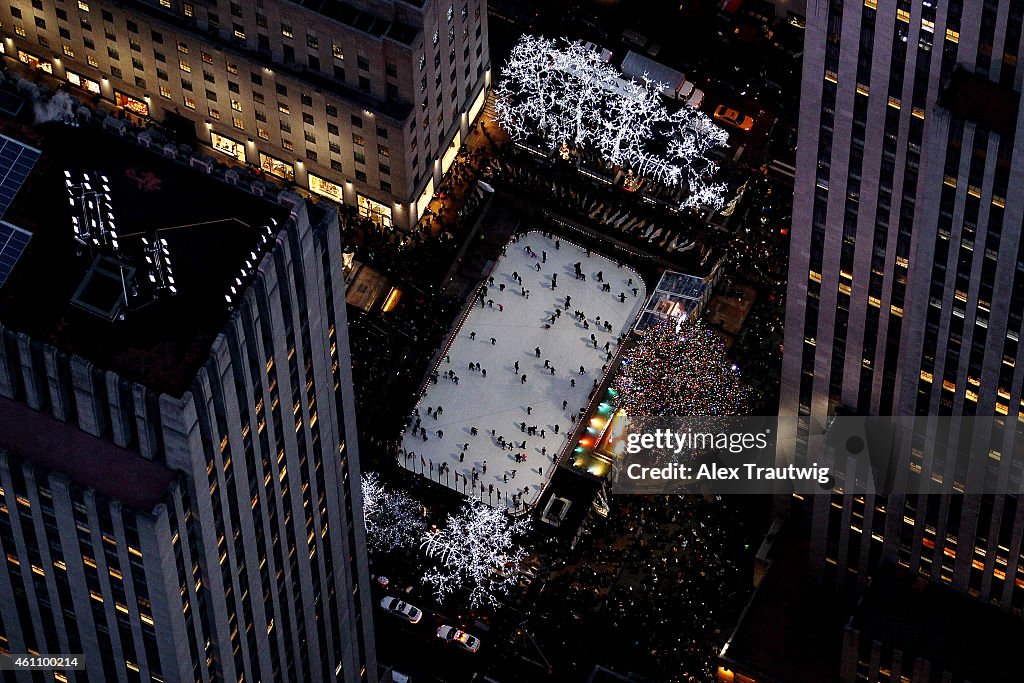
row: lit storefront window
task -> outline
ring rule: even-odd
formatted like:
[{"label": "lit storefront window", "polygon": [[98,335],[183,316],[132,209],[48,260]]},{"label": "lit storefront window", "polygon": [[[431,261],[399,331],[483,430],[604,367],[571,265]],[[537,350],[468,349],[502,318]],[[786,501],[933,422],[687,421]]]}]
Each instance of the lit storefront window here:
[{"label": "lit storefront window", "polygon": [[315,174],[309,173],[308,175],[310,191],[339,203],[343,203],[343,193],[341,187]]},{"label": "lit storefront window", "polygon": [[211,140],[213,148],[218,151],[232,157],[241,162],[245,162],[245,150],[243,145],[239,142],[215,132],[211,132]]},{"label": "lit storefront window", "polygon": [[147,103],[118,91],[115,91],[115,104],[131,112],[140,116],[149,116],[149,107]]},{"label": "lit storefront window", "polygon": [[18,57],[21,62],[29,66],[51,74],[53,73],[52,65],[50,62],[43,60],[36,56],[22,50],[18,50]]},{"label": "lit storefront window", "polygon": [[461,131],[457,131],[453,140],[453,141],[445,152],[442,158],[441,169],[442,176],[446,175],[459,152],[461,144]]},{"label": "lit storefront window", "polygon": [[82,88],[92,93],[97,94],[101,94],[100,83],[80,75],[71,71],[66,71],[66,77],[69,83],[80,88]]},{"label": "lit storefront window", "polygon": [[288,180],[294,180],[294,169],[293,165],[277,158],[260,152],[259,156],[261,169],[272,175]]},{"label": "lit storefront window", "polygon": [[388,228],[392,227],[392,212],[391,208],[383,204],[361,194],[357,194],[359,215],[368,218],[375,224],[379,226]]},{"label": "lit storefront window", "polygon": [[423,215],[429,204],[433,196],[434,188],[433,178],[429,178],[424,190],[418,199],[416,205],[416,218],[417,220]]}]

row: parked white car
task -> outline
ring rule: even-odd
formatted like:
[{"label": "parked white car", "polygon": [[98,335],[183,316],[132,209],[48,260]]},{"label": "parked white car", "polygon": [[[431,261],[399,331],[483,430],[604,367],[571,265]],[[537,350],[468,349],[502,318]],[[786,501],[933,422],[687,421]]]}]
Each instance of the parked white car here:
[{"label": "parked white car", "polygon": [[386,597],[381,600],[381,608],[394,615],[405,620],[411,624],[419,623],[424,613],[420,609],[395,597]]}]

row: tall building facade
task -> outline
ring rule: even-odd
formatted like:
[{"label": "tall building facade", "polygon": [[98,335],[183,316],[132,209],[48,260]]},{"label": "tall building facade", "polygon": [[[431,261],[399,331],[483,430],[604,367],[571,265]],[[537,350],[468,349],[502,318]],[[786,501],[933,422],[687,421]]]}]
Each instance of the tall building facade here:
[{"label": "tall building facade", "polygon": [[[0,545],[5,556],[0,575],[0,649],[12,653],[84,653],[84,670],[59,672],[56,680],[122,682],[377,681],[372,626],[337,212],[309,206],[294,194],[283,194],[284,210],[168,164],[101,141],[111,157],[129,157],[129,169],[108,170],[120,225],[137,225],[164,211],[185,226],[201,222],[202,229],[164,232],[176,279],[176,294],[139,305],[121,303],[123,315],[104,320],[96,303],[103,291],[87,285],[110,256],[74,248],[63,201],[50,217],[42,201],[61,191],[62,169],[51,164],[32,176],[21,219],[38,218],[27,250],[0,291]],[[53,282],[51,302],[34,298],[44,278]],[[121,236],[118,257],[126,265],[132,236]],[[151,180],[148,191],[136,184],[143,168]]]},{"label": "tall building facade", "polygon": [[[1024,256],[1021,239],[1024,200],[1014,189],[1024,174],[1024,158],[1017,145],[1024,137],[1024,123],[1018,116],[1024,72],[1019,65],[1024,2],[1010,1],[867,0],[862,3],[825,0],[808,3],[796,185],[787,308],[781,414],[801,416],[802,426],[779,442],[795,460],[808,458],[804,428],[841,414],[886,415],[1019,416],[1023,409],[1020,337],[1024,310]],[[1020,552],[1024,511],[1014,496],[815,496],[800,505],[812,520],[812,564],[840,584],[863,584],[873,566],[883,559],[1017,613],[1024,609],[1024,562]],[[1007,463],[994,448],[985,462],[944,462],[942,454],[907,448],[899,465],[910,477],[946,476],[962,487],[970,469],[998,473]]]},{"label": "tall building facade", "polygon": [[6,57],[45,72],[130,115],[190,132],[218,153],[256,167],[334,202],[351,204],[382,226],[408,227],[418,221],[484,105],[489,79],[486,0],[357,0],[323,3],[258,0],[254,2],[219,2],[171,0],[15,1],[0,8]]}]

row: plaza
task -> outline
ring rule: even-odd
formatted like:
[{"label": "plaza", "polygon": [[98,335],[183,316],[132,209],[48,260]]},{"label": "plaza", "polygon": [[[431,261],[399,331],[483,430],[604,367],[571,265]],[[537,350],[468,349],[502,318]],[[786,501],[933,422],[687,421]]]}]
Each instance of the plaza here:
[{"label": "plaza", "polygon": [[595,386],[603,380],[623,334],[630,330],[646,300],[646,288],[636,270],[562,239],[535,231],[518,235],[509,243],[444,349],[403,434],[402,466],[442,484],[500,507],[527,509],[536,502],[559,461]]}]

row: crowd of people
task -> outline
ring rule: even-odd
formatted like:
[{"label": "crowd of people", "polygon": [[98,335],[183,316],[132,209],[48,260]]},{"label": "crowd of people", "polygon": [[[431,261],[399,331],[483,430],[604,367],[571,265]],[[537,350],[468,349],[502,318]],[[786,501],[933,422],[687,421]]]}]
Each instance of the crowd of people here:
[{"label": "crowd of people", "polygon": [[596,518],[578,545],[571,552],[558,545],[542,558],[548,577],[539,595],[531,596],[530,617],[538,642],[545,644],[544,656],[565,670],[584,673],[597,663],[623,672],[633,671],[667,683],[702,683],[715,680],[716,657],[751,592],[750,546],[764,529],[748,528],[750,499],[719,499],[696,496],[631,496],[615,498],[608,519]]}]

